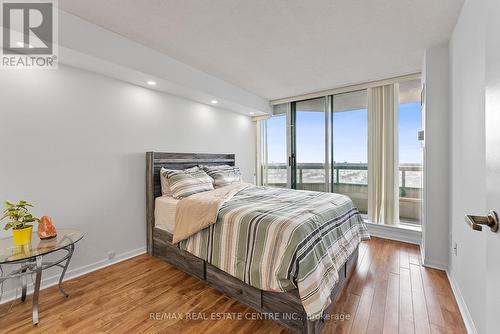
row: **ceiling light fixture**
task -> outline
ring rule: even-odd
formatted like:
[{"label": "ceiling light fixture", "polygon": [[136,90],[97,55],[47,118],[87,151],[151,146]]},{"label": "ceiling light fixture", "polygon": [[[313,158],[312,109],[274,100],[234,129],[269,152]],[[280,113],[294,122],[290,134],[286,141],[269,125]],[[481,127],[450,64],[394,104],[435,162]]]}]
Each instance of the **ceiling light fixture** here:
[{"label": "ceiling light fixture", "polygon": [[216,100],[212,100],[211,103],[214,104],[218,104],[218,101]]},{"label": "ceiling light fixture", "polygon": [[147,84],[151,86],[155,86],[156,84],[156,82],[154,81],[149,80],[151,81],[147,81]]},{"label": "ceiling light fixture", "polygon": [[250,115],[254,115],[256,113],[252,112],[249,112]]}]

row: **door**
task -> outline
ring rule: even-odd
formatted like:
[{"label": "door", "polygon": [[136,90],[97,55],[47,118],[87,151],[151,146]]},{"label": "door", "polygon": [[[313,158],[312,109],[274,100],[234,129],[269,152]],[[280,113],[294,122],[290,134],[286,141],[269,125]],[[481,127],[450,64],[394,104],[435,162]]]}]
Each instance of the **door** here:
[{"label": "door", "polygon": [[[486,13],[487,17],[486,42],[486,54],[485,120],[486,168],[487,207],[500,213],[500,39],[498,35],[500,28],[500,0],[488,0]],[[487,271],[486,282],[486,323],[487,333],[498,333],[500,326],[500,232],[492,233],[489,228],[483,228],[483,233],[487,233],[487,244],[486,267]]]},{"label": "door", "polygon": [[292,188],[296,189],[316,191],[324,192],[329,191],[329,161],[327,133],[329,124],[328,119],[329,116],[326,96],[292,103],[292,115],[291,119],[292,129],[292,137],[291,144],[292,150],[290,158],[292,177]]}]

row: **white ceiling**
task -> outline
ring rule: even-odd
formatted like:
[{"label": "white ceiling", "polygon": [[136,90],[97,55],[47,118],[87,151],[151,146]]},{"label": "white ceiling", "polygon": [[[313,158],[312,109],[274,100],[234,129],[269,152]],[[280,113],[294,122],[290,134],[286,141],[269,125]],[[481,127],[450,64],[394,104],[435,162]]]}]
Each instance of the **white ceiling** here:
[{"label": "white ceiling", "polygon": [[181,0],[59,0],[59,8],[161,52],[178,60],[268,99],[277,99],[341,86],[386,78],[420,71],[421,62],[425,48],[448,41],[464,0],[308,0]]}]

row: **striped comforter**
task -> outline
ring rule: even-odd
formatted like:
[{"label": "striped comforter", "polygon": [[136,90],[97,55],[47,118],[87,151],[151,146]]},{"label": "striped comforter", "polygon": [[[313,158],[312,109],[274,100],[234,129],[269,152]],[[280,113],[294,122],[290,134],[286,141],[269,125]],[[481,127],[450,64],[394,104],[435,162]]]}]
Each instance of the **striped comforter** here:
[{"label": "striped comforter", "polygon": [[180,243],[181,248],[203,259],[222,270],[256,288],[269,291],[289,291],[297,288],[306,313],[310,319],[318,319],[331,301],[330,296],[331,290],[338,280],[338,270],[357,247],[360,241],[370,237],[357,209],[348,197],[338,194],[252,186],[242,190],[221,206],[216,223],[198,232]]}]

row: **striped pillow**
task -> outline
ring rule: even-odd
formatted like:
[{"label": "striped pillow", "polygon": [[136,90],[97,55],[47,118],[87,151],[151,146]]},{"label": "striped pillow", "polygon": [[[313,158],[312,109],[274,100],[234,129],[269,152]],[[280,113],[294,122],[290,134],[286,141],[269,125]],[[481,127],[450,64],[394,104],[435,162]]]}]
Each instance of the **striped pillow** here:
[{"label": "striped pillow", "polygon": [[224,165],[220,166],[203,166],[203,168],[207,173],[207,174],[214,179],[214,184],[215,188],[219,188],[237,182],[241,182],[241,175],[240,168],[233,166]]},{"label": "striped pillow", "polygon": [[[172,192],[171,192],[167,177],[167,172],[168,170],[162,167],[160,170],[160,179],[162,195],[167,196],[172,196]],[[186,173],[190,173],[200,171],[200,168],[197,166],[195,166],[184,170],[184,172]],[[176,171],[182,172],[183,170],[175,170]],[[175,171],[173,170],[171,170],[171,171]]]},{"label": "striped pillow", "polygon": [[179,199],[201,192],[212,190],[214,189],[213,184],[213,179],[202,170],[198,168],[191,168],[186,170],[172,170],[164,169],[164,171],[172,197]]}]

